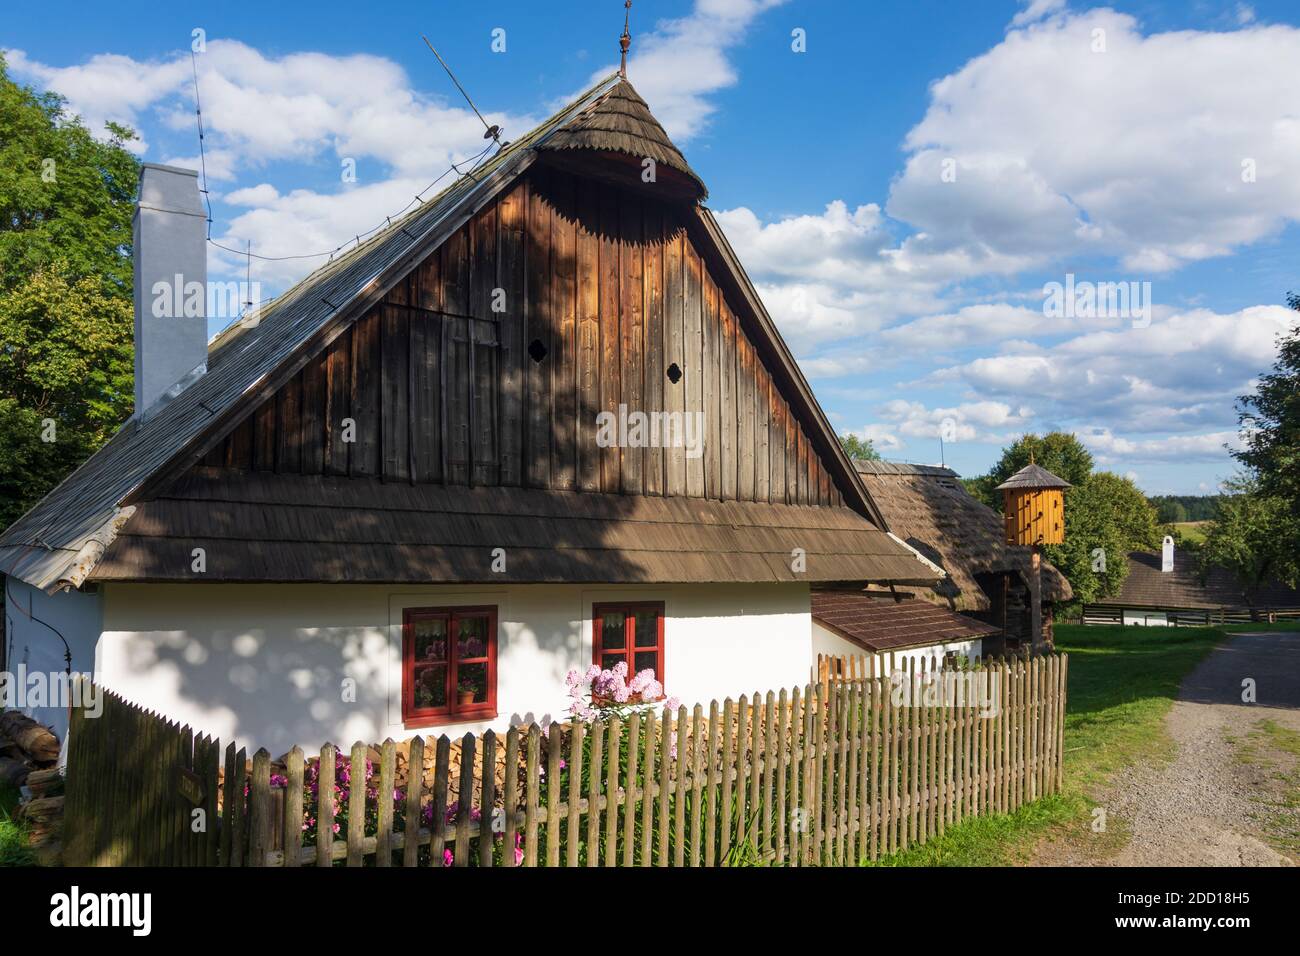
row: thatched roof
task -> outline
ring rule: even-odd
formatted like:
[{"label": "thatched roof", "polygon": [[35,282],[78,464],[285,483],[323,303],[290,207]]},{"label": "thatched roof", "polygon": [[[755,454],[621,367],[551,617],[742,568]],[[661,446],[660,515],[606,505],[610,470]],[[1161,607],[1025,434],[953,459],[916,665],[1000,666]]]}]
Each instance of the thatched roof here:
[{"label": "thatched roof", "polygon": [[613,87],[547,140],[541,149],[545,151],[582,150],[622,153],[639,161],[648,157],[657,164],[683,174],[691,180],[698,189],[697,199],[707,198],[707,189],[650,111],[648,106],[626,79],[621,79]]},{"label": "thatched roof", "polygon": [[[931,591],[920,591],[921,596],[947,604],[955,610],[978,611],[990,609],[990,602],[975,580],[977,574],[1014,571],[1027,581],[1030,564],[1030,548],[1006,545],[1003,518],[968,493],[954,471],[943,467],[856,460],[855,465],[873,500],[877,503],[892,531],[948,573],[948,577]],[[1069,583],[1049,562],[1042,562],[1042,596],[1045,601],[1066,601],[1073,596]]]},{"label": "thatched roof", "polygon": [[998,633],[999,628],[961,615],[923,600],[908,597],[898,600],[887,594],[841,591],[814,591],[812,595],[812,618],[863,649],[873,652],[894,649],[968,640]]}]

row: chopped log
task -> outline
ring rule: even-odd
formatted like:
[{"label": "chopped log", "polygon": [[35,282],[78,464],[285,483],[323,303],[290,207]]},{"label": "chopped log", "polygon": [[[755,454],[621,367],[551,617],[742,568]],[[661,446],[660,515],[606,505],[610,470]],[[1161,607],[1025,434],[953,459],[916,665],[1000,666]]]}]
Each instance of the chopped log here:
[{"label": "chopped log", "polygon": [[57,796],[30,800],[19,807],[16,813],[20,818],[33,824],[50,823],[62,818],[64,803],[64,796]]},{"label": "chopped log", "polygon": [[20,712],[11,710],[0,713],[0,732],[16,743],[35,763],[51,763],[58,759],[60,748],[59,740],[50,730]]},{"label": "chopped log", "polygon": [[33,797],[45,797],[57,795],[62,792],[64,784],[64,776],[57,767],[32,771],[26,780],[26,784]]}]

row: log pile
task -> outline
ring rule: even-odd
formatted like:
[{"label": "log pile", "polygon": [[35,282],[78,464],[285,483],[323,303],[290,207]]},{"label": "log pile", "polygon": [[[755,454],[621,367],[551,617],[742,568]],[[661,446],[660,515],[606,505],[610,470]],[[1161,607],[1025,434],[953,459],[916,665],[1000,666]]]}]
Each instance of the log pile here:
[{"label": "log pile", "polygon": [[0,786],[18,789],[23,799],[14,814],[15,819],[25,824],[31,848],[43,862],[52,862],[58,858],[63,812],[63,775],[56,765],[60,754],[60,742],[53,732],[20,712],[11,710],[0,712]]}]

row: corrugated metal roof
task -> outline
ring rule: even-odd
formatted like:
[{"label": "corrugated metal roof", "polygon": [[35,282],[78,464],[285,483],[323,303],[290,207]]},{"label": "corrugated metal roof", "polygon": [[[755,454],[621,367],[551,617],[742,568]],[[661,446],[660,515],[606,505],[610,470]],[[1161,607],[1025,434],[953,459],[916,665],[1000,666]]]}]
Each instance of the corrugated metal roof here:
[{"label": "corrugated metal roof", "polygon": [[380,285],[393,269],[434,235],[469,218],[481,196],[491,194],[529,164],[539,143],[619,82],[614,74],[596,85],[533,131],[510,144],[477,171],[465,177],[344,255],[313,273],[270,305],[262,314],[256,328],[245,326],[218,336],[209,348],[209,372],[143,422],[131,419],[103,447],[0,536],[0,571],[44,589],[79,584],[130,513],[122,505],[147,481],[192,445],[218,417],[279,370],[362,294],[387,291]]}]

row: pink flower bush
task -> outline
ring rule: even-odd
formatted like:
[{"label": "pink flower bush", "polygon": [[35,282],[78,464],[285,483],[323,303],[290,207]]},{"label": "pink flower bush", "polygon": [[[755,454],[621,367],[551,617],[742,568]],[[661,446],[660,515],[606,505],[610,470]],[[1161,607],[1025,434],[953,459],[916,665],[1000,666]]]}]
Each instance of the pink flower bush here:
[{"label": "pink flower bush", "polygon": [[628,664],[621,660],[611,669],[604,669],[594,664],[584,671],[571,670],[564,680],[571,700],[569,712],[572,717],[588,722],[604,716],[623,712],[626,708],[659,702],[664,699],[663,685],[656,679],[653,669],[644,669],[628,680]]}]

